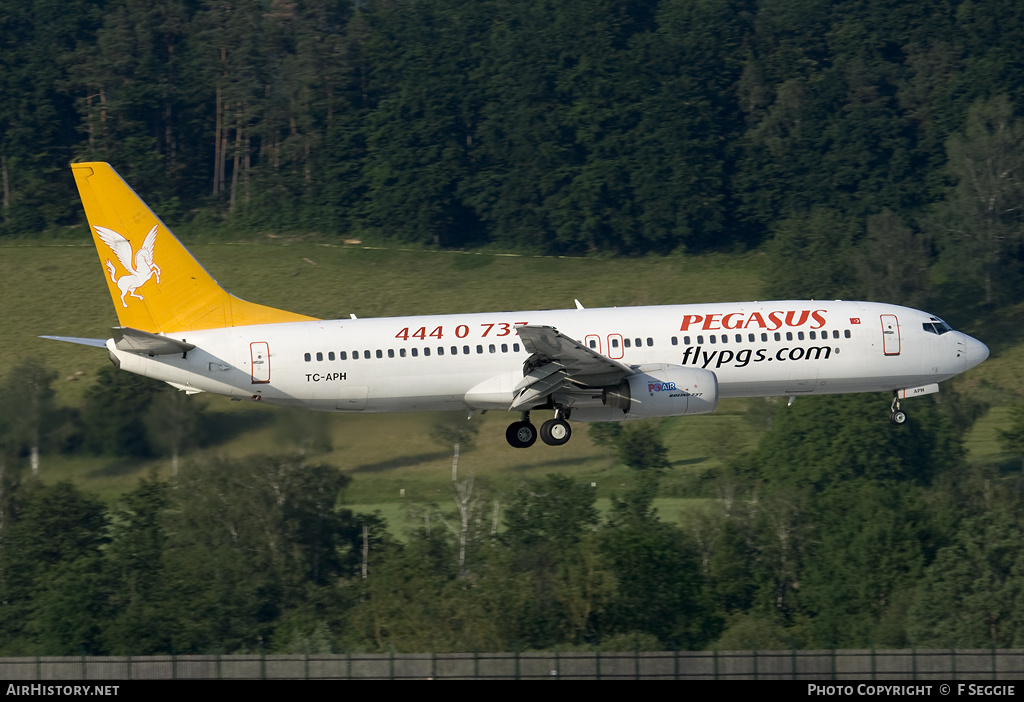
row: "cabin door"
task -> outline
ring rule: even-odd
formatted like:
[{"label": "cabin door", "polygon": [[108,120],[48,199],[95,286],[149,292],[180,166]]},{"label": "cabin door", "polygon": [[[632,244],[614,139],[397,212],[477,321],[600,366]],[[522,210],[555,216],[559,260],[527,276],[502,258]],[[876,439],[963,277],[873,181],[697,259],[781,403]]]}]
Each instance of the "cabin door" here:
[{"label": "cabin door", "polygon": [[899,327],[897,317],[890,314],[885,314],[880,316],[882,329],[883,341],[883,351],[886,356],[898,356],[901,351],[901,344]]}]

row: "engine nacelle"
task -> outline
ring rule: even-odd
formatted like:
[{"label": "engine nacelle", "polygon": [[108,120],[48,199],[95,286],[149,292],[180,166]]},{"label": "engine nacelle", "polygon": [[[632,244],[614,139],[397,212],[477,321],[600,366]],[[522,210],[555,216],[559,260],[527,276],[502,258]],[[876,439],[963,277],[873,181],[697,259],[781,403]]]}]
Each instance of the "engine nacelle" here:
[{"label": "engine nacelle", "polygon": [[709,370],[665,364],[661,366],[641,367],[641,372],[625,379],[617,385],[605,388],[602,394],[602,404],[619,409],[629,418],[663,417],[710,413],[716,409],[718,398],[718,382],[715,374]]}]

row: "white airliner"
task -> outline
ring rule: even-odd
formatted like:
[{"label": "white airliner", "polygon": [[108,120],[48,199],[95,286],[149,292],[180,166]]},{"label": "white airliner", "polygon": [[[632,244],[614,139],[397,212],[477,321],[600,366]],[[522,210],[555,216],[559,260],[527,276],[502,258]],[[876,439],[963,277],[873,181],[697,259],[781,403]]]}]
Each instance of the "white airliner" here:
[{"label": "white airliner", "polygon": [[112,361],[121,369],[163,381],[188,393],[208,392],[239,399],[328,411],[373,412],[461,410],[500,410],[520,413],[505,433],[510,446],[531,447],[539,433],[530,420],[531,411],[554,412],[540,427],[539,436],[547,445],[564,445],[572,435],[568,421],[610,421],[714,412],[720,398],[805,395],[892,391],[891,423],[904,424],[901,399],[937,392],[939,383],[981,363],[990,354],[986,346],[926,312],[888,304],[842,301],[781,301],[586,309],[578,303],[571,309],[366,319],[320,320],[243,301],[224,291],[107,163],[81,163],[72,167],[119,321],[111,339],[50,338],[106,348]]}]

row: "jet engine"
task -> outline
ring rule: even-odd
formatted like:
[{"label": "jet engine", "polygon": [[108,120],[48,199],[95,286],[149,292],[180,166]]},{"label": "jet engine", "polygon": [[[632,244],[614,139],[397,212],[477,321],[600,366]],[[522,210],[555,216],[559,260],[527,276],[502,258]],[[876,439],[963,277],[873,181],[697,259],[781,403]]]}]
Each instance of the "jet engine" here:
[{"label": "jet engine", "polygon": [[667,364],[659,366],[641,368],[640,372],[625,379],[617,385],[604,388],[602,395],[602,405],[620,409],[628,418],[662,417],[711,413],[716,409],[718,398],[718,382],[715,374],[709,370]]}]

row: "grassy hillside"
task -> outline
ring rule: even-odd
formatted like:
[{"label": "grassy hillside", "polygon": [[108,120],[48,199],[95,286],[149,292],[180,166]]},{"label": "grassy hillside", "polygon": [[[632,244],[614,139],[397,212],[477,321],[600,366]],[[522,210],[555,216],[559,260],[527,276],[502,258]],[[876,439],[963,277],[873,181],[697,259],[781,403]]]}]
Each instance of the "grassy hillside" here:
[{"label": "grassy hillside", "polygon": [[[571,307],[575,297],[588,307],[752,299],[762,297],[759,255],[622,259],[575,259],[327,245],[297,238],[240,244],[204,243],[189,246],[195,255],[226,288],[246,299],[323,318],[482,311]],[[75,405],[98,368],[109,362],[101,350],[38,339],[40,333],[105,338],[116,319],[94,247],[83,245],[19,245],[0,249],[0,374],[26,356],[40,357],[59,371],[58,392],[61,403]],[[393,518],[415,502],[447,502],[452,462],[450,449],[431,439],[434,424],[458,419],[447,415],[409,414],[405,415],[331,415],[325,420],[331,448],[314,458],[340,466],[355,478],[347,499],[353,504],[380,509]],[[472,419],[482,426],[474,448],[461,454],[460,475],[476,474],[482,488],[505,491],[523,479],[560,471],[593,485],[603,500],[627,484],[631,475],[603,449],[591,443],[582,424],[569,446],[554,448],[539,443],[529,451],[512,450],[502,438],[508,415],[494,412]],[[763,428],[748,419],[748,401],[724,401],[715,415],[665,420],[661,429],[674,469],[666,480],[665,495],[678,494],[699,475],[755,444]],[[297,420],[289,410],[253,406],[214,397],[204,399],[212,425],[224,428],[215,445],[204,450],[230,456],[296,450],[287,433]],[[1005,404],[1021,392],[1024,344],[997,346],[992,360],[957,382],[964,389],[984,396],[995,408],[980,421],[967,440],[972,461],[1002,461],[995,430],[1006,421]],[[151,470],[168,474],[167,461],[138,462],[96,458],[45,457],[44,479],[70,478],[111,499]],[[673,502],[666,517],[680,512]]]},{"label": "grassy hillside", "polygon": [[[733,257],[622,259],[574,259],[335,246],[300,241],[267,240],[250,244],[191,244],[194,255],[226,289],[245,299],[322,318],[361,317],[573,307],[574,297],[589,307],[756,298],[761,288],[757,272],[758,256]],[[83,226],[80,245],[20,246],[0,247],[0,374],[26,356],[42,357],[66,377],[81,371],[87,374],[106,361],[104,353],[36,338],[42,334],[106,338],[116,321],[114,307],[105,289],[102,266]],[[73,398],[75,392],[62,390],[62,397]]]},{"label": "grassy hillside", "polygon": [[[242,244],[192,244],[189,248],[223,286],[243,298],[320,317],[372,316],[572,307],[574,298],[591,307],[758,298],[760,291],[759,256],[679,257],[640,259],[575,259],[325,245],[296,239]],[[83,245],[19,245],[0,248],[0,374],[28,355],[38,357],[59,371],[58,392],[60,402],[75,405],[97,370],[109,362],[101,350],[39,339],[44,334],[105,338],[116,319],[94,247]],[[447,499],[446,485],[451,473],[451,450],[431,440],[431,426],[446,417],[429,414],[401,415],[331,415],[328,421],[332,450],[315,458],[346,468],[355,478],[349,499],[361,503],[398,501],[403,489],[408,499]],[[555,471],[572,473],[607,495],[630,477],[604,450],[592,445],[582,425],[569,447],[553,448],[539,444],[528,452],[512,450],[504,441],[505,413],[490,413],[473,419],[482,425],[476,448],[461,455],[463,476],[471,472],[497,489],[505,489],[522,479]],[[204,399],[213,421],[231,427],[220,443],[208,450],[227,455],[294,450],[286,438],[289,410],[256,407],[215,397]],[[45,458],[44,478],[71,478],[111,498],[151,470],[169,472],[167,461],[141,462],[94,458]],[[681,467],[707,463],[694,458],[694,450],[710,459],[712,451],[685,438],[703,426],[725,426],[734,422],[725,406],[721,415],[665,423],[666,439]]]}]

